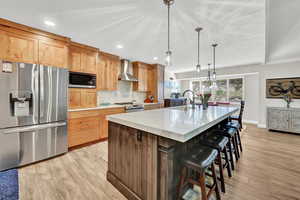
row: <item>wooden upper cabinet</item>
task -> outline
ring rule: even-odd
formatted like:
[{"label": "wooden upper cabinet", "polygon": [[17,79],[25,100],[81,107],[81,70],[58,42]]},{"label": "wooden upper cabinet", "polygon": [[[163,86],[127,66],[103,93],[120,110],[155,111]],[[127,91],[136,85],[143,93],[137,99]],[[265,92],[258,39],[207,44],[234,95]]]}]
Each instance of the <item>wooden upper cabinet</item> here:
[{"label": "wooden upper cabinet", "polygon": [[98,55],[97,51],[95,52],[91,51],[87,51],[83,53],[82,56],[83,68],[85,69],[82,71],[89,73],[96,74],[97,72],[97,59]]},{"label": "wooden upper cabinet", "polygon": [[135,91],[144,92],[148,92],[150,88],[149,87],[149,80],[151,79],[150,75],[151,71],[151,65],[145,63],[137,62],[133,62],[133,75],[138,78],[138,82],[133,83],[133,90]]},{"label": "wooden upper cabinet", "polygon": [[73,46],[70,46],[69,51],[69,70],[72,71],[77,72],[81,72],[81,49],[77,47]]},{"label": "wooden upper cabinet", "polygon": [[102,52],[100,52],[99,55],[99,60],[97,68],[97,89],[100,90],[106,90],[110,91],[117,90],[118,77],[120,65],[120,58],[117,56]]},{"label": "wooden upper cabinet", "polygon": [[92,89],[83,89],[73,88],[69,88],[69,107],[70,109],[87,108],[92,108],[97,106],[97,94],[96,90]]},{"label": "wooden upper cabinet", "polygon": [[[14,29],[3,27],[0,26],[0,59],[13,62],[35,63],[37,63],[38,59],[38,40],[34,38],[32,34],[22,31]],[[6,31],[1,29],[2,28],[8,29]]]},{"label": "wooden upper cabinet", "polygon": [[81,89],[73,88],[69,88],[69,108],[72,109],[76,109],[81,108],[82,104],[81,106]]},{"label": "wooden upper cabinet", "polygon": [[98,52],[98,49],[96,48],[77,43],[73,42],[72,42],[70,47],[69,58],[70,67],[69,70],[72,71],[77,72],[81,72],[95,74],[97,73]]},{"label": "wooden upper cabinet", "polygon": [[58,41],[52,40],[42,41],[44,40],[39,40],[39,64],[53,66],[57,67],[68,68],[68,45],[69,44]]},{"label": "wooden upper cabinet", "polygon": [[37,29],[0,18],[0,58],[8,61],[17,62],[21,62],[39,64],[67,68],[68,66],[68,47],[70,42],[69,38],[51,33]]}]

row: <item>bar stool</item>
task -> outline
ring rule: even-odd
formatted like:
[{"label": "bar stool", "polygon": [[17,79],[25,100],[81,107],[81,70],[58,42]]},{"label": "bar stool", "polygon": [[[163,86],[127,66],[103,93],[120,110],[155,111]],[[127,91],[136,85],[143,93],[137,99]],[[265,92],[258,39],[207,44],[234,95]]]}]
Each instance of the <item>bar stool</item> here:
[{"label": "bar stool", "polygon": [[227,129],[228,128],[232,128],[236,129],[237,133],[237,142],[239,146],[239,149],[242,153],[243,151],[243,149],[240,135],[241,127],[239,123],[235,121],[230,121],[225,125]]},{"label": "bar stool", "polygon": [[[220,135],[218,134],[214,131],[213,131],[206,134],[200,139],[200,144],[210,147],[214,149],[218,150],[217,162],[216,162],[219,167],[220,176],[221,186],[221,191],[225,193],[225,182],[223,170],[226,168],[229,177],[232,177],[232,175],[229,158],[228,157],[228,151],[229,151],[226,147],[228,146],[229,140],[226,136]],[[223,159],[226,160],[225,161],[224,165],[223,163]],[[222,153],[224,154],[224,158],[223,158],[222,157]]]},{"label": "bar stool", "polygon": [[229,141],[227,146],[230,154],[231,169],[234,170],[235,170],[233,154],[234,153],[236,161],[237,163],[240,157],[237,142],[237,130],[234,128],[220,128],[215,131],[215,134],[221,135],[227,137]]},{"label": "bar stool", "polygon": [[[201,192],[202,200],[208,200],[215,190],[217,200],[221,200],[220,192],[217,181],[217,175],[216,175],[214,162],[218,155],[218,150],[201,145],[195,145],[187,158],[183,161],[183,165],[184,165],[182,169],[177,191],[177,200],[182,199],[182,194],[185,188],[191,184],[193,185],[197,185],[201,188]],[[213,183],[212,185],[208,186],[205,181],[206,176],[205,172],[209,167],[212,173]],[[190,176],[191,172],[195,172],[200,176],[196,181],[194,176]],[[205,188],[208,187],[209,191],[207,193]]]}]

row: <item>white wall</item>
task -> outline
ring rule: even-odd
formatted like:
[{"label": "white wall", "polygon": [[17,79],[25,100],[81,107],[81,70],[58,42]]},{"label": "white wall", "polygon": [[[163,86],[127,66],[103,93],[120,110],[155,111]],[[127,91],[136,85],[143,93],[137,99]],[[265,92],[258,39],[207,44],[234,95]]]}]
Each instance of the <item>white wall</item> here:
[{"label": "white wall", "polygon": [[[266,79],[279,78],[283,78],[300,77],[300,61],[296,62],[275,64],[263,64],[251,65],[235,67],[231,67],[221,68],[217,70],[218,76],[228,76],[239,75],[244,76],[245,84],[245,99],[246,103],[244,120],[252,122],[258,122],[259,127],[266,127],[266,110],[267,106],[277,106],[281,107],[286,106],[285,102],[281,99],[266,99]],[[193,79],[197,73],[193,72],[187,72],[185,73],[180,73],[176,74],[177,79]],[[293,107],[300,107],[300,100],[296,100],[290,105]],[[202,74],[206,74],[205,70]]]},{"label": "white wall", "polygon": [[245,102],[246,102],[244,115],[243,119],[244,121],[249,123],[258,124],[259,118],[259,95],[258,95],[260,90],[259,86],[259,82],[260,76],[259,78],[259,73],[256,73],[252,74],[244,75],[244,98]]}]

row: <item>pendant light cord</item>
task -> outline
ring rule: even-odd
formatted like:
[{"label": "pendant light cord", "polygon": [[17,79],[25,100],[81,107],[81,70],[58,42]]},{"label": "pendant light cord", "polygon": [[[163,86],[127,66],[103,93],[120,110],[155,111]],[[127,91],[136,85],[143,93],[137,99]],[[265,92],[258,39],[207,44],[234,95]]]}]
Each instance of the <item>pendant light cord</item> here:
[{"label": "pendant light cord", "polygon": [[170,4],[168,4],[168,53],[170,50]]},{"label": "pendant light cord", "polygon": [[200,30],[198,33],[198,65],[200,65]]}]

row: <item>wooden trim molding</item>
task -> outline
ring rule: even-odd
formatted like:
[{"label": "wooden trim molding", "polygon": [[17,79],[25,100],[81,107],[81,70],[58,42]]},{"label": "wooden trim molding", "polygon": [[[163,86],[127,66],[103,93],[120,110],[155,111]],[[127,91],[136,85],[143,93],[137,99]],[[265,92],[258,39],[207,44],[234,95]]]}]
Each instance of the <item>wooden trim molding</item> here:
[{"label": "wooden trim molding", "polygon": [[63,41],[68,43],[72,40],[70,38],[63,36],[52,33],[35,28],[30,27],[25,25],[10,21],[6,19],[2,18],[0,18],[0,25],[7,26],[5,27],[10,27],[25,31],[42,36],[50,38],[57,40]]}]

